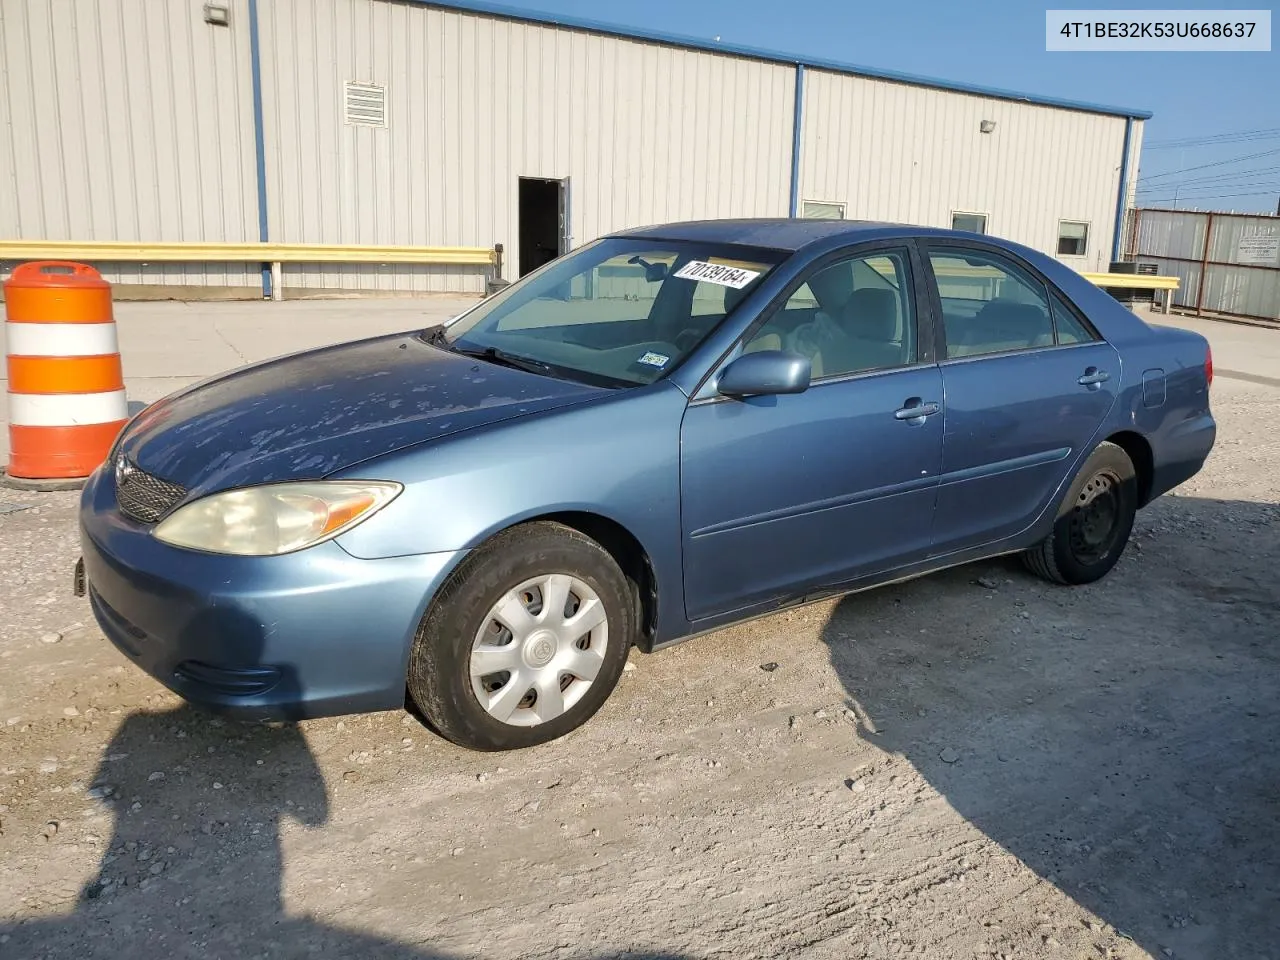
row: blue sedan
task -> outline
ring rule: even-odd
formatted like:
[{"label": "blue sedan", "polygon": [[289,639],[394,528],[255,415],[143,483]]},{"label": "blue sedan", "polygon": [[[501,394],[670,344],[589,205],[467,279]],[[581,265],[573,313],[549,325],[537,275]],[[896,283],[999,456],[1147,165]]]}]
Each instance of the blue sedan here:
[{"label": "blue sedan", "polygon": [[1209,344],[1198,334],[1150,326],[1067,267],[1040,253],[999,239],[932,229],[843,221],[748,220],[682,223],[621,232],[580,247],[438,327],[321,349],[240,369],[169,396],[136,416],[84,490],[80,515],[86,590],[104,635],[143,669],[186,699],[244,718],[299,718],[410,707],[450,741],[481,750],[520,748],[557,738],[585,722],[612,693],[633,645],[648,652],[754,616],[996,555],[1020,553],[1034,572],[1059,584],[1085,584],[1106,575],[1124,550],[1137,510],[1198,472],[1214,444]]}]

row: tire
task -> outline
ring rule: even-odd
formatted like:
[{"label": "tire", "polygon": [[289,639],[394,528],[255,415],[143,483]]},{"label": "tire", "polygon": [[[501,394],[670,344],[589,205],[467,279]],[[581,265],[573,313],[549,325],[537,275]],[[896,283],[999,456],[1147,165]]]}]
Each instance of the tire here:
[{"label": "tire", "polygon": [[1092,453],[1078,472],[1060,505],[1053,529],[1046,538],[1023,555],[1030,570],[1048,581],[1066,585],[1080,585],[1093,582],[1106,575],[1118,561],[1128,541],[1136,515],[1138,498],[1135,466],[1127,453],[1115,443],[1103,442]]},{"label": "tire", "polygon": [[[441,589],[419,626],[411,652],[407,680],[408,692],[430,728],[460,746],[483,751],[521,749],[554,740],[581,726],[603,705],[621,676],[638,624],[634,589],[607,551],[580,532],[555,522],[534,522],[501,533],[469,555]],[[560,612],[557,618],[553,603],[563,596]]]}]

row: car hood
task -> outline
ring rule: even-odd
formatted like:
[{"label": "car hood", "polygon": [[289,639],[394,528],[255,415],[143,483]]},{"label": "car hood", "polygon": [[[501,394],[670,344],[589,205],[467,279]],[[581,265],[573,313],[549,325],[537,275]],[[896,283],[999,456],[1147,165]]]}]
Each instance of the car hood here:
[{"label": "car hood", "polygon": [[461,431],[582,401],[609,391],[602,388],[540,376],[455,354],[427,344],[415,334],[397,334],[302,353],[258,364],[189,387],[147,408],[129,423],[120,450],[141,469],[199,494],[254,483],[317,478],[376,456]]}]

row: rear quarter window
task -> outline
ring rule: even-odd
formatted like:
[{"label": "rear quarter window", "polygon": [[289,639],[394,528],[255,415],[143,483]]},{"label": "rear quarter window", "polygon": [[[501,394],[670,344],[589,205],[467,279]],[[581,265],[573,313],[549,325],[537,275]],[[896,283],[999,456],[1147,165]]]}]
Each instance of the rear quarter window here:
[{"label": "rear quarter window", "polygon": [[1097,339],[1092,332],[1085,327],[1074,312],[1060,295],[1055,292],[1051,297],[1051,307],[1058,345],[1091,342]]}]

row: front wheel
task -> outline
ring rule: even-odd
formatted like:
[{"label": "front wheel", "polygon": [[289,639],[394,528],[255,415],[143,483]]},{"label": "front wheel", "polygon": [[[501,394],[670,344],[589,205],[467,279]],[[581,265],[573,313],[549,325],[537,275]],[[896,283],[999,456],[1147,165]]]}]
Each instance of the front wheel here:
[{"label": "front wheel", "polygon": [[1110,442],[1103,442],[1093,452],[1079,471],[1060,507],[1052,532],[1042,541],[1024,554],[1025,563],[1036,574],[1055,583],[1077,585],[1096,581],[1108,573],[1120,558],[1131,533],[1137,509],[1136,472],[1132,461],[1123,448]]},{"label": "front wheel", "polygon": [[540,521],[508,530],[486,543],[465,560],[438,595],[420,625],[409,662],[408,693],[431,726],[454,743],[477,750],[503,750],[527,747],[553,740],[580,726],[600,708],[619,681],[636,628],[635,592],[610,555],[599,544],[574,529]]}]

